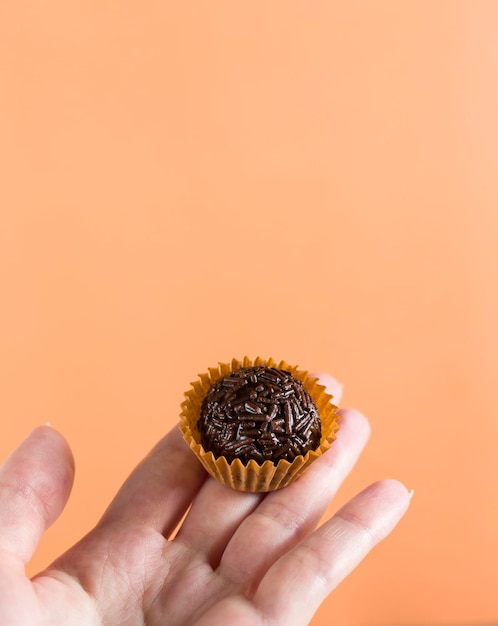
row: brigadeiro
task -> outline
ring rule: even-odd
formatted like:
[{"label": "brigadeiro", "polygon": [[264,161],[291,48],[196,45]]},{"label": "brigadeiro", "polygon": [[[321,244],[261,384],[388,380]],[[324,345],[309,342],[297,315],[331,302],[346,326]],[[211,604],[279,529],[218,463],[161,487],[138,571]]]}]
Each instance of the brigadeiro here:
[{"label": "brigadeiro", "polygon": [[250,359],[246,356],[242,361],[236,360],[211,368],[192,384],[182,405],[181,428],[184,438],[210,474],[225,485],[241,491],[264,492],[282,488],[300,476],[304,470],[330,446],[339,427],[337,408],[331,401],[332,397],[318,381],[307,373],[282,361],[278,363],[272,359]]}]

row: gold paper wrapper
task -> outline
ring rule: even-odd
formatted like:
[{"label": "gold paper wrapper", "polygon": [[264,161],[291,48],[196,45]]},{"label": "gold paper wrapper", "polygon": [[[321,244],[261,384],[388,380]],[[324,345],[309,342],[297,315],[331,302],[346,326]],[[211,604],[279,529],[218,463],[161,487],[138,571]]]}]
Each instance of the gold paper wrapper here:
[{"label": "gold paper wrapper", "polygon": [[[336,406],[331,403],[332,396],[325,391],[325,387],[319,384],[317,378],[310,377],[308,373],[288,364],[284,361],[276,362],[272,358],[264,359],[258,357],[253,360],[245,356],[241,361],[234,359],[229,363],[220,363],[216,368],[209,368],[208,372],[199,375],[199,379],[191,384],[193,388],[186,392],[182,407],[180,428],[185,440],[204,466],[208,473],[224,485],[240,491],[255,492],[268,492],[283,488],[300,476],[307,467],[327,450],[335,439],[339,426],[339,417]],[[200,415],[202,402],[214,382],[233,371],[254,366],[267,366],[290,371],[295,378],[301,381],[315,403],[321,420],[322,433],[319,447],[315,450],[309,451],[303,456],[296,457],[292,462],[281,460],[276,464],[269,460],[259,465],[255,460],[251,460],[245,466],[238,458],[230,463],[223,457],[215,458],[212,452],[206,451],[200,443],[200,435],[197,424]]]}]

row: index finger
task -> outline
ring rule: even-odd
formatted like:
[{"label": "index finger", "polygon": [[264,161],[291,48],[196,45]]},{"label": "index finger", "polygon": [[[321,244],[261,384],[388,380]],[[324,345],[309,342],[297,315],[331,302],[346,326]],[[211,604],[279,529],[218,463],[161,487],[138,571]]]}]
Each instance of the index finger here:
[{"label": "index finger", "polygon": [[99,525],[117,522],[146,525],[154,528],[167,537],[172,533],[207,477],[205,470],[185,442],[177,426],[162,439],[133,471],[118,492],[101,519]]}]

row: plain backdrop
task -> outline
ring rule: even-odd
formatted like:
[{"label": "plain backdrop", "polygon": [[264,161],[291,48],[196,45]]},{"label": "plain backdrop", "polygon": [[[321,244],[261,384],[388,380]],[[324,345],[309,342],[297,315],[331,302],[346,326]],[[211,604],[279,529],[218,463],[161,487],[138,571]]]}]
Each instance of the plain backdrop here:
[{"label": "plain backdrop", "polygon": [[358,407],[370,417],[373,433],[367,450],[328,513],[377,478],[398,477],[416,491],[410,512],[391,536],[334,593],[316,615],[312,625],[370,626],[497,621],[498,530],[496,382],[498,335],[498,153],[498,3],[491,1],[218,1],[214,2],[21,0],[0,3],[0,458],[4,456],[35,426],[48,420],[68,438],[76,456],[77,475],[72,499],[62,517],[48,533],[29,569],[34,573],[88,531],[132,467],[177,420],[184,390],[208,366],[246,354],[283,359],[304,369],[329,371],[345,384],[344,404]]}]

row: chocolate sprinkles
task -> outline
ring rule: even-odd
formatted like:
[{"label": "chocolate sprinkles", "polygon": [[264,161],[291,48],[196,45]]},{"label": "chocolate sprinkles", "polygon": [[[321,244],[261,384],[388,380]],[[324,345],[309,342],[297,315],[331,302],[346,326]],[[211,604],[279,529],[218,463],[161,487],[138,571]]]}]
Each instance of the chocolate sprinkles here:
[{"label": "chocolate sprinkles", "polygon": [[216,381],[203,401],[198,425],[204,450],[213,452],[215,457],[224,456],[230,463],[238,457],[245,465],[252,459],[259,463],[270,460],[276,464],[281,458],[291,461],[296,457],[319,447],[321,436],[321,423],[316,406],[301,381],[297,380],[290,371],[262,366],[239,369]]}]

